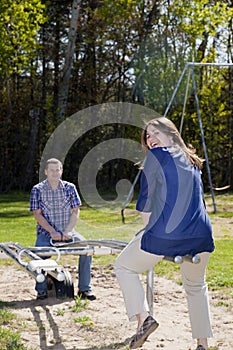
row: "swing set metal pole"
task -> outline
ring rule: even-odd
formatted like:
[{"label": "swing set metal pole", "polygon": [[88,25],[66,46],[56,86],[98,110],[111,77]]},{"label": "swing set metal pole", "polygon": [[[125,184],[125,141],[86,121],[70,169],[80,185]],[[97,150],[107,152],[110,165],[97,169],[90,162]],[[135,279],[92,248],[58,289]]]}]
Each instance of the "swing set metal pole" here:
[{"label": "swing set metal pole", "polygon": [[215,199],[212,182],[211,176],[209,163],[207,151],[205,141],[204,133],[203,129],[202,120],[200,112],[199,99],[198,99],[196,82],[195,79],[194,70],[192,66],[190,66],[191,71],[192,75],[193,86],[195,99],[196,103],[198,120],[201,133],[202,143],[204,153],[208,176],[210,188],[212,199],[214,209],[214,213],[216,213],[216,206]]},{"label": "swing set metal pole", "polygon": [[[233,66],[233,64],[229,64],[225,63],[221,64],[213,63],[202,63],[190,62],[186,63],[178,81],[171,98],[166,109],[164,113],[164,117],[166,117],[168,113],[182,81],[186,71],[189,67],[189,73],[188,80],[190,76],[190,69],[192,73],[193,86],[195,98],[198,118],[202,141],[203,149],[205,157],[207,169],[209,183],[211,194],[214,211],[216,214],[216,208],[215,197],[212,182],[208,157],[205,141],[204,134],[200,112],[199,99],[198,100],[197,90],[193,67],[196,66],[220,66],[218,65],[225,66]],[[122,221],[124,224],[124,210],[129,201],[131,195],[137,181],[141,172],[140,169],[133,183],[129,193],[124,203],[121,211]],[[185,91],[187,96],[188,84]],[[187,97],[186,95],[185,97],[185,104]],[[184,108],[183,111],[184,114]],[[182,124],[181,127],[182,129]]]},{"label": "swing set metal pole", "polygon": [[165,118],[169,110],[176,95],[179,87],[183,79],[183,78],[188,66],[188,64],[185,64],[185,66],[180,77],[173,93],[169,103],[164,113],[164,116]]},{"label": "swing set metal pole", "polygon": [[184,103],[183,107],[181,120],[180,124],[180,128],[179,130],[180,134],[182,133],[184,118],[186,106],[187,101],[188,97],[189,88],[190,80],[190,70],[189,68],[187,82],[186,86],[186,90],[185,94]]},{"label": "swing set metal pole", "polygon": [[[132,194],[135,186],[137,182],[141,172],[141,170],[140,168],[136,176],[132,185],[125,201],[123,204],[121,211],[122,222],[125,223],[124,212],[125,209],[127,205],[128,204]],[[177,92],[180,84],[182,80],[188,66],[187,64],[186,64],[180,77],[178,81],[177,85],[175,89],[168,105],[164,114],[164,118],[166,116],[169,110]],[[144,161],[145,163],[145,160]]]}]

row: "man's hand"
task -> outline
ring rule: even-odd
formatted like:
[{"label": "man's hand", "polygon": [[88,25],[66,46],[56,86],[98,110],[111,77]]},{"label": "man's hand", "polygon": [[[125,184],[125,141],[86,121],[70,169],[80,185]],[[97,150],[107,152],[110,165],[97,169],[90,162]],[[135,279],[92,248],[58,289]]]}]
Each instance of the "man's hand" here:
[{"label": "man's hand", "polygon": [[52,240],[57,241],[62,241],[62,234],[54,230],[54,231],[50,233],[50,235],[52,239]]},{"label": "man's hand", "polygon": [[72,241],[73,239],[72,240],[72,235],[65,233],[63,233],[62,238],[63,241]]}]

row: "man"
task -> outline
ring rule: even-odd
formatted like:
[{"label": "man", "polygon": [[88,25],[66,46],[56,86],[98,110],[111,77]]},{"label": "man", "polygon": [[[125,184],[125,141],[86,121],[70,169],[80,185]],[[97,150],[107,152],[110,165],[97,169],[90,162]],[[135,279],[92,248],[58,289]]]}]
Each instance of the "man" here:
[{"label": "man", "polygon": [[[30,211],[32,211],[37,223],[37,237],[35,246],[37,247],[50,246],[50,240],[65,241],[70,239],[69,233],[73,230],[79,216],[81,201],[75,185],[61,179],[63,171],[63,165],[58,159],[53,158],[48,160],[47,159],[45,170],[46,179],[33,187],[30,196]],[[91,268],[92,258],[91,256],[81,255],[79,258],[79,265],[78,272],[79,276],[78,287],[78,294],[82,299],[95,300],[96,297],[91,290],[90,282],[91,278]],[[47,298],[47,280],[41,283],[36,282],[37,299],[43,299]],[[84,239],[83,238],[80,234],[80,239]]]}]

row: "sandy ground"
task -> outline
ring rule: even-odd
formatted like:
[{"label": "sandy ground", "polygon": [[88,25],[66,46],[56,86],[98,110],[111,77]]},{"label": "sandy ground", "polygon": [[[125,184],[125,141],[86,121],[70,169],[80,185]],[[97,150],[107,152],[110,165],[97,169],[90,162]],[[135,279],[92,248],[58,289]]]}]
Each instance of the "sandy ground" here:
[{"label": "sandy ground", "polygon": [[[41,301],[36,301],[36,293],[34,289],[35,279],[15,263],[11,265],[0,266],[0,300],[5,302],[17,316],[17,321],[13,321],[16,330],[20,332],[23,344],[31,349],[78,350],[95,350],[128,349],[128,343],[136,328],[136,324],[128,322],[122,296],[112,266],[92,266],[92,285],[97,297],[95,301],[89,302],[86,308],[78,313],[72,311],[75,301],[70,299],[57,299],[52,291],[48,299]],[[191,335],[185,295],[182,287],[171,281],[155,276],[154,283],[154,316],[160,325],[158,329],[147,340],[141,350],[154,350],[158,349],[175,350],[188,350],[196,348],[195,343],[192,339]],[[233,317],[232,308],[227,307],[224,297],[215,292],[210,292],[210,300],[214,338],[209,340],[209,345],[215,350],[233,349]],[[77,282],[75,278],[76,273],[72,272],[74,277],[75,293]],[[142,277],[144,282],[146,286],[146,277]],[[83,323],[86,318],[86,324]]]}]

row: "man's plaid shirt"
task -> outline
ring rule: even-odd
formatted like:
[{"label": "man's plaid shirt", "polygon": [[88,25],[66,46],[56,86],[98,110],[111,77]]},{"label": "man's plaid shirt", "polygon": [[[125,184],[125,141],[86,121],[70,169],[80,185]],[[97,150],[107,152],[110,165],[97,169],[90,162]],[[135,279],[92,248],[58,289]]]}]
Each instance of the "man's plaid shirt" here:
[{"label": "man's plaid shirt", "polygon": [[[71,209],[72,209],[81,205],[81,201],[75,185],[66,181],[60,180],[59,184],[57,189],[53,190],[48,181],[44,180],[38,184],[33,187],[31,192],[30,199],[30,211],[41,209],[42,214],[49,224],[58,232],[63,233],[64,230],[69,221],[71,214]],[[37,226],[37,234],[44,234],[48,235],[48,232],[42,228],[38,223]]]}]

